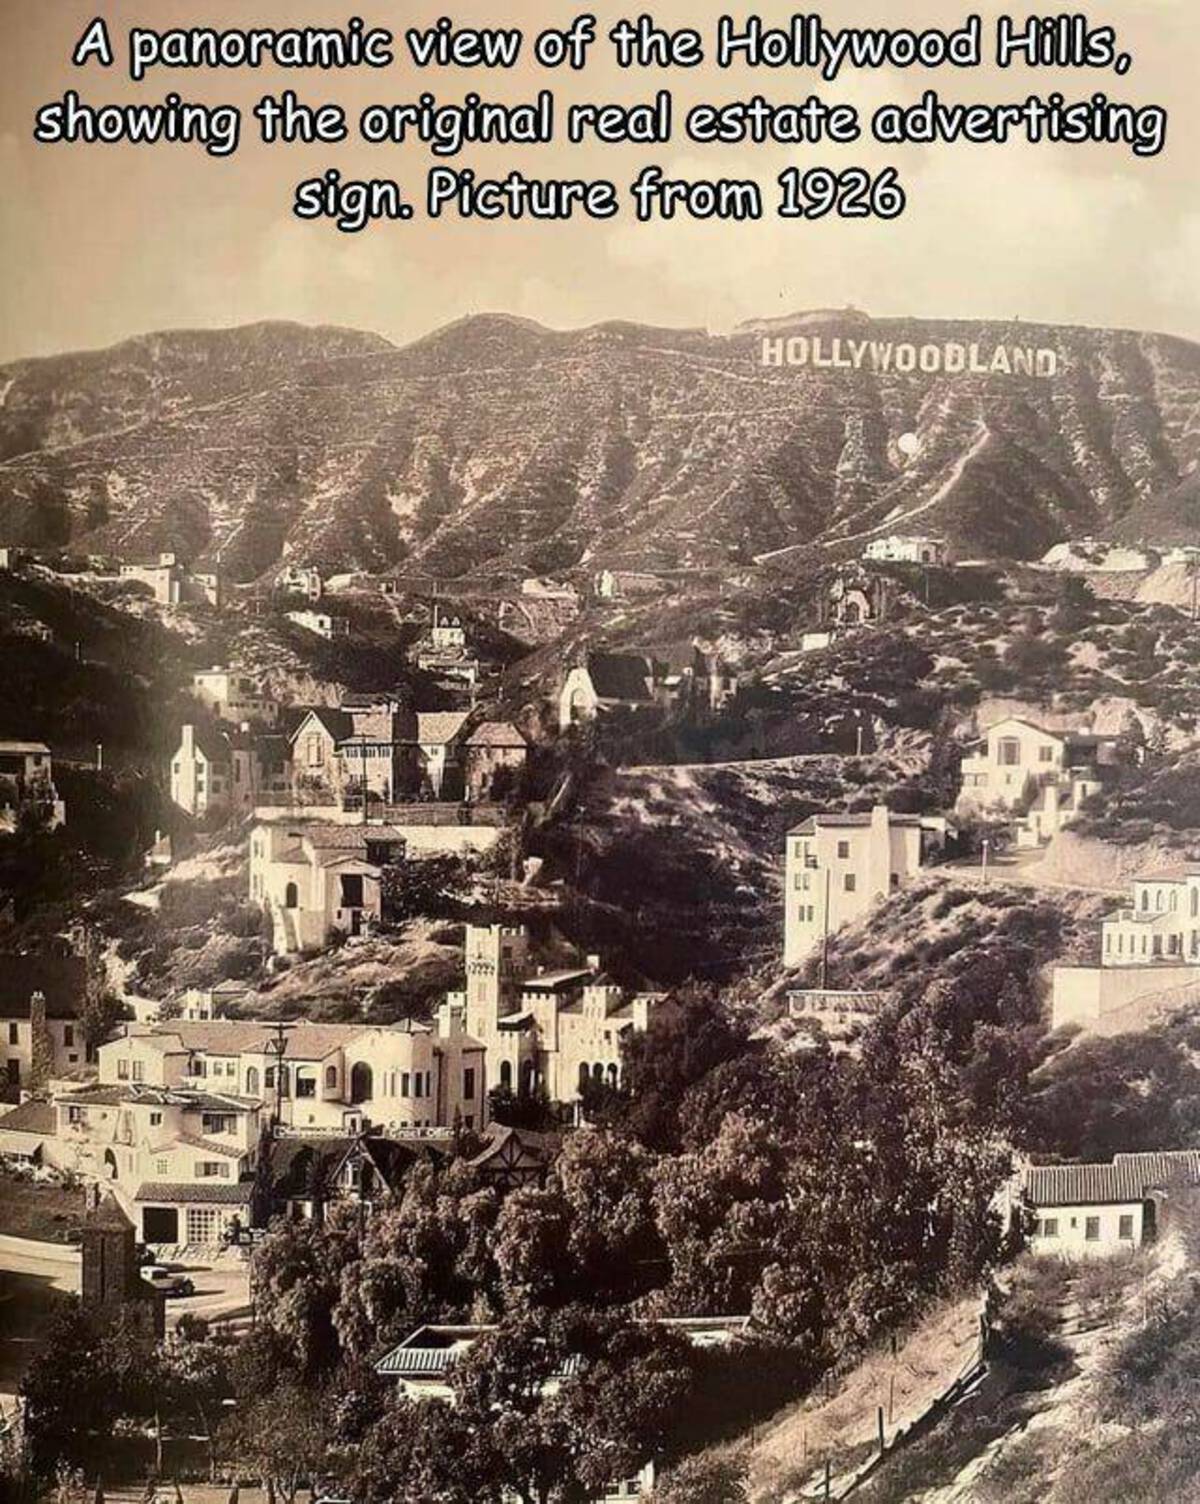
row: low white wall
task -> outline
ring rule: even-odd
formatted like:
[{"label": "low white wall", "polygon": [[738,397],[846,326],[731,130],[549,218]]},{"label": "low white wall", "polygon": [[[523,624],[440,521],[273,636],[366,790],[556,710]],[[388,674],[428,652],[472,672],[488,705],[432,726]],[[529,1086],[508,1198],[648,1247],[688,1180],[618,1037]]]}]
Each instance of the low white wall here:
[{"label": "low white wall", "polygon": [[1054,1028],[1075,1023],[1091,1033],[1109,1035],[1142,1029],[1174,1011],[1200,1001],[1200,966],[1148,966],[1118,967],[1055,967],[1053,972],[1052,1021]]}]

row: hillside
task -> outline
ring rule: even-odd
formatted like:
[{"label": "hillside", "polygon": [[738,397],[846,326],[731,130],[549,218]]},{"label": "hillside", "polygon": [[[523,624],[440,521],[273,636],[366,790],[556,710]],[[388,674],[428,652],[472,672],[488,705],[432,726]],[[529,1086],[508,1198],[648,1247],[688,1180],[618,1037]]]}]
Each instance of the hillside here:
[{"label": "hillside", "polygon": [[[0,540],[33,544],[79,544],[128,556],[171,547],[254,578],[284,554],[340,566],[384,567],[404,561],[446,577],[486,568],[556,571],[602,560],[666,566],[723,563],[822,544],[858,548],[872,531],[908,527],[944,532],[963,553],[1037,557],[1059,538],[1118,525],[1156,527],[1158,499],[1174,494],[1200,458],[1200,433],[1191,422],[1200,398],[1200,349],[1178,339],[1124,332],[826,314],[772,323],[772,339],[802,328],[807,339],[1052,346],[1061,366],[1055,379],[762,365],[762,332],[750,326],[726,335],[612,324],[561,333],[499,315],[468,318],[400,350],[371,335],[270,325],[204,334],[158,334],[99,353],[21,362],[0,370]],[[1181,509],[1172,503],[1164,514],[1174,530]]]}]

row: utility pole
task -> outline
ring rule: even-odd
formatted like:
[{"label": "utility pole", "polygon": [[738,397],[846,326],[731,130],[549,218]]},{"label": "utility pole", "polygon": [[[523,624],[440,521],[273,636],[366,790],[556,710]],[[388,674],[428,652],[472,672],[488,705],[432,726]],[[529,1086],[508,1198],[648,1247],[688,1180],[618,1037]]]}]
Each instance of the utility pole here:
[{"label": "utility pole", "polygon": [[988,838],[984,838],[981,843],[981,861],[982,885],[986,886],[988,878],[988,859],[990,842]]}]

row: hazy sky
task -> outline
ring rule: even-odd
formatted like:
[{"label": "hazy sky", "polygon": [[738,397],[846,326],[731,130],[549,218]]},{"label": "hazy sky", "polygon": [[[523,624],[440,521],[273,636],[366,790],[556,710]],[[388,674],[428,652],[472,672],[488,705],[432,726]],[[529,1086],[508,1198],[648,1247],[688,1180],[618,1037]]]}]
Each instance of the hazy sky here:
[{"label": "hazy sky", "polygon": [[[0,359],[105,344],[142,331],[281,318],[361,326],[402,342],[467,313],[501,309],[565,327],[611,318],[725,328],[742,319],[851,302],[874,313],[1008,317],[1150,328],[1200,338],[1200,198],[1195,167],[1200,146],[1200,32],[1189,0],[1113,0],[1090,7],[1094,21],[1115,24],[1135,63],[1129,75],[1025,69],[858,74],[826,87],[805,71],[619,73],[599,42],[587,73],[415,70],[403,60],[386,73],[194,72],[160,70],[136,87],[125,79],[122,48],[127,27],[342,25],[352,13],[395,31],[449,13],[460,23],[542,25],[567,22],[577,8],[532,0],[511,11],[476,0],[414,0],[406,7],[389,0],[125,0],[102,7],[94,0],[4,0],[0,73]],[[682,140],[665,147],[467,150],[459,161],[486,175],[517,166],[530,175],[630,178],[646,160],[682,175],[756,177],[768,184],[786,164],[899,166],[910,200],[900,221],[859,221],[639,224],[628,214],[608,223],[379,223],[355,238],[291,216],[293,184],[334,165],[345,175],[395,177],[418,199],[429,156],[423,147],[266,147],[249,137],[235,158],[215,161],[196,146],[42,146],[31,140],[35,108],[74,87],[90,102],[159,101],[171,89],[190,99],[250,105],[263,93],[293,86],[307,103],[410,101],[424,88],[451,100],[473,87],[486,98],[523,100],[548,83],[562,99],[644,99],[669,82],[682,101],[724,101],[758,90],[777,102],[817,93],[870,110],[887,99],[910,100],[932,85],[947,99],[1017,100],[1058,86],[1073,100],[1103,88],[1113,97],[1170,108],[1167,152],[1147,161],[1121,147],[701,148]],[[968,10],[936,0],[840,0],[825,11],[831,24],[960,25]],[[659,21],[711,31],[723,6],[597,4],[600,35],[619,16],[650,9]],[[98,10],[108,17],[119,58],[113,69],[71,67],[70,51]],[[757,12],[776,22],[805,7],[769,3]],[[986,37],[999,5],[982,3]]]}]

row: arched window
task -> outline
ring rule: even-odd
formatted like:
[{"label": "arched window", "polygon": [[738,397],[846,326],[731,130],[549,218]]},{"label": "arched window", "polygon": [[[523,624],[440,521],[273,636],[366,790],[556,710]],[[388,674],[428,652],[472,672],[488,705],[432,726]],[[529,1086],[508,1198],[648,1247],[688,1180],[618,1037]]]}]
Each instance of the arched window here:
[{"label": "arched window", "polygon": [[285,907],[289,909],[294,909],[298,907],[298,889],[295,882],[288,882],[285,889]]},{"label": "arched window", "polygon": [[581,1092],[587,1087],[590,1075],[590,1069],[588,1064],[585,1062],[580,1064],[578,1075],[578,1087]]},{"label": "arched window", "polygon": [[512,1066],[510,1061],[502,1061],[500,1067],[500,1072],[499,1076],[500,1086],[509,1090],[512,1088]]},{"label": "arched window", "polygon": [[602,1084],[604,1079],[604,1068],[602,1063],[598,1062],[593,1065],[592,1072],[593,1081],[597,1084]]},{"label": "arched window", "polygon": [[259,1089],[259,1072],[257,1067],[252,1066],[247,1068],[245,1076],[245,1091],[247,1096],[257,1096]]},{"label": "arched window", "polygon": [[350,1082],[350,1100],[354,1104],[370,1101],[373,1096],[373,1074],[370,1065],[361,1061],[354,1064],[351,1071]]},{"label": "arched window", "polygon": [[273,1090],[275,1082],[275,1067],[267,1067],[265,1071],[264,1084],[266,1090]]},{"label": "arched window", "polygon": [[103,1160],[105,1176],[110,1179],[116,1179],[118,1175],[118,1168],[116,1156],[112,1149],[106,1149]]},{"label": "arched window", "polygon": [[616,1089],[618,1082],[618,1066],[614,1063],[610,1063],[607,1069],[608,1080],[608,1084],[611,1088]]},{"label": "arched window", "polygon": [[328,1065],[325,1071],[325,1087],[330,1090],[336,1089],[338,1074],[336,1065]]}]

